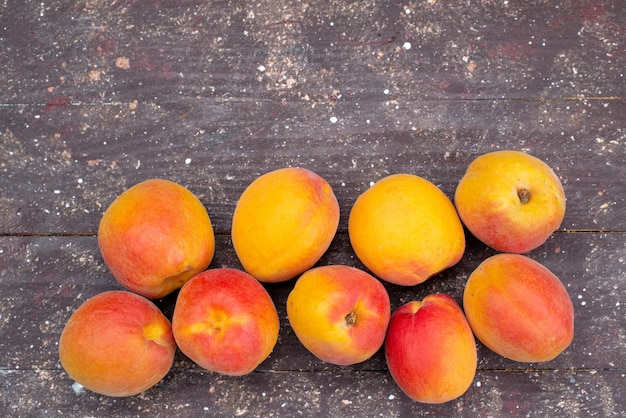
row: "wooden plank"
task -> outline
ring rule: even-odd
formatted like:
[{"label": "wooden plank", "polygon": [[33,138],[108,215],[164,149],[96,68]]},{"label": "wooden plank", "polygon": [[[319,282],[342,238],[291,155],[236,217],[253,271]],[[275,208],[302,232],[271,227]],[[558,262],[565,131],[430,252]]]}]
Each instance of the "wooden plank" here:
[{"label": "wooden plank", "polygon": [[[559,0],[551,2],[374,2],[186,0],[120,1],[26,1],[0,3],[0,314],[0,415],[5,416],[386,416],[624,416],[625,410],[626,343],[623,286],[626,239],[625,201],[626,53],[626,4],[621,0]],[[350,247],[346,232],[349,210],[356,197],[374,181],[393,172],[410,172],[429,178],[450,197],[469,162],[479,154],[505,148],[524,150],[547,161],[563,180],[569,207],[561,229],[530,255],[561,277],[575,306],[575,340],[556,360],[536,365],[507,361],[479,344],[478,374],[466,396],[439,407],[417,404],[404,396],[389,376],[382,352],[362,364],[344,368],[322,363],[306,351],[289,328],[284,303],[295,281],[266,286],[279,310],[282,333],[273,354],[252,374],[238,379],[206,373],[179,352],[172,371],[157,387],[137,397],[118,399],[74,393],[58,361],[58,338],[68,317],[86,298],[106,290],[120,289],[99,256],[95,234],[102,212],[121,191],[146,178],[163,177],[179,182],[197,194],[210,212],[217,235],[217,253],[211,267],[240,267],[229,236],[232,213],[240,193],[257,175],[284,166],[306,166],[330,181],[342,207],[339,233],[319,264],[347,264],[363,268]],[[446,292],[460,302],[465,281],[473,269],[493,252],[470,236],[463,261],[423,284],[409,288],[386,284],[393,307],[434,292]],[[175,293],[156,302],[169,318],[175,305]]]},{"label": "wooden plank", "polygon": [[[59,369],[57,343],[65,323],[73,311],[88,298],[102,291],[121,288],[109,273],[99,254],[95,237],[0,237],[0,289],[4,302],[0,306],[0,354],[1,368],[8,370]],[[626,248],[626,233],[557,233],[543,246],[530,254],[533,258],[547,266],[563,281],[575,306],[575,339],[571,346],[555,360],[545,363],[528,365],[507,360],[491,352],[479,344],[479,368],[485,370],[566,369],[626,369],[626,335],[624,331],[624,256]],[[293,281],[266,286],[277,307],[281,323],[280,342],[261,368],[268,371],[334,371],[342,368],[323,363],[307,352],[295,337],[288,324],[285,308],[286,299],[294,283]],[[406,302],[437,292],[447,293],[461,303],[464,284],[472,270],[493,251],[471,239],[463,261],[419,286],[405,287],[386,284],[393,309]],[[343,264],[364,268],[351,250],[347,236],[340,233],[318,265]],[[228,236],[218,236],[216,256],[210,268],[223,267],[241,268]],[[352,368],[358,370],[386,370],[383,354],[379,353],[370,360]],[[156,302],[170,319],[177,295],[173,294]],[[180,354],[181,367],[195,369],[193,363]]]},{"label": "wooden plank", "polygon": [[150,2],[59,1],[45,4],[33,0],[1,5],[3,58],[0,74],[0,104],[48,104],[51,108],[71,102],[92,103],[160,100],[175,103],[182,97],[211,96],[227,99],[259,101],[275,95],[293,100],[307,98],[317,102],[351,101],[360,102],[386,101],[390,98],[421,99],[515,98],[519,99],[626,96],[624,79],[626,28],[623,18],[626,8],[622,0],[586,1],[520,2],[482,1],[469,6],[445,2],[415,3],[308,2],[259,0],[242,5],[239,1],[161,0]]},{"label": "wooden plank", "polygon": [[[416,173],[436,183],[451,197],[466,167],[475,156],[496,149],[510,148],[530,152],[550,164],[562,179],[568,199],[568,209],[562,230],[626,230],[626,222],[621,209],[625,206],[626,170],[626,131],[626,100],[553,102],[499,101],[473,101],[413,102],[398,109],[371,103],[359,110],[346,103],[331,110],[304,103],[231,103],[211,104],[201,100],[176,106],[142,105],[132,109],[125,106],[67,106],[50,110],[35,106],[0,109],[0,153],[7,157],[0,161],[0,171],[6,180],[0,183],[0,234],[95,233],[103,210],[126,188],[146,178],[163,177],[182,183],[199,196],[208,209],[217,232],[228,233],[235,204],[243,189],[261,173],[285,166],[302,166],[313,169],[328,180],[339,198],[342,214],[340,229],[345,232],[350,206],[368,184],[392,172]],[[334,114],[340,118],[335,125],[328,120]]]},{"label": "wooden plank", "polygon": [[472,386],[462,397],[441,405],[429,405],[412,401],[401,392],[387,372],[312,372],[276,373],[257,372],[241,377],[229,377],[208,373],[174,369],[160,384],[141,395],[127,398],[114,398],[99,396],[87,391],[77,394],[71,388],[72,383],[62,372],[55,370],[0,371],[0,413],[6,416],[21,417],[40,416],[53,417],[74,416],[109,417],[113,416],[136,417],[160,416],[175,417],[203,416],[226,417],[288,417],[307,416],[342,417],[380,417],[439,416],[453,417],[484,416],[570,417],[577,416],[620,417],[626,410],[624,403],[625,374],[623,370],[574,370],[501,372],[495,371],[479,371]]}]

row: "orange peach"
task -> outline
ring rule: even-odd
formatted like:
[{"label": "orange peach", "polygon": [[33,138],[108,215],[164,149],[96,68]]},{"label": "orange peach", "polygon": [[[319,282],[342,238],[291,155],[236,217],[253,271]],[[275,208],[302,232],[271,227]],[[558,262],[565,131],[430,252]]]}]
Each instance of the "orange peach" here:
[{"label": "orange peach", "polygon": [[477,365],[477,352],[475,340],[470,327],[460,307],[450,296],[443,294],[432,294],[419,301],[411,301],[401,306],[392,314],[385,342],[385,352],[387,364],[391,375],[400,388],[412,399],[419,402],[435,404],[447,402],[463,395],[470,386],[475,376]]},{"label": "orange peach", "polygon": [[99,225],[98,242],[100,250],[106,264],[116,279],[128,289],[151,299],[160,298],[179,288],[189,279],[207,268],[213,257],[215,244],[213,230],[209,216],[204,206],[188,189],[171,181],[160,179],[151,179],[133,186],[118,196],[105,212]]},{"label": "orange peach", "polygon": [[507,358],[521,362],[541,362],[553,359],[569,346],[573,339],[574,327],[574,314],[573,305],[565,288],[561,282],[548,268],[525,256],[513,254],[498,254],[483,261],[471,274],[464,290],[463,303],[468,320],[477,338],[491,350]]},{"label": "orange peach", "polygon": [[170,323],[157,307],[149,300],[139,295],[124,291],[108,291],[92,297],[82,304],[71,316],[65,326],[59,341],[59,353],[61,364],[69,376],[87,389],[100,394],[115,397],[122,397],[136,395],[156,385],[169,371],[173,363],[176,347]]},{"label": "orange peach", "polygon": [[308,270],[297,281],[287,300],[287,315],[292,328],[300,342],[315,356],[326,362],[338,365],[349,365],[365,361],[378,351],[383,344],[390,315],[390,303],[388,294],[382,283],[368,273],[353,267],[338,265],[329,265]]},{"label": "orange peach", "polygon": [[351,210],[348,227],[350,241],[356,254],[366,267],[379,277],[394,284],[409,286],[421,283],[437,273],[457,263],[461,258],[465,249],[465,237],[463,227],[452,203],[440,189],[432,183],[420,177],[409,174],[394,174],[386,177],[376,183],[358,197]]},{"label": "orange peach", "polygon": [[455,194],[455,203],[461,219],[470,232],[487,245],[501,252],[516,253],[525,253],[541,245],[558,227],[564,218],[566,203],[564,192],[560,180],[547,164],[535,157],[518,151],[505,150],[488,153],[476,158],[470,165],[457,187]]},{"label": "orange peach", "polygon": [[337,230],[339,219],[339,206],[331,186],[320,176],[306,169],[300,168],[284,168],[264,174],[252,182],[242,194],[234,211],[232,225],[232,241],[239,260],[247,272],[262,282],[282,282],[293,278],[312,267],[327,250]]},{"label": "orange peach", "polygon": [[206,370],[234,376],[244,375],[252,371],[269,356],[278,340],[279,328],[279,319],[274,303],[265,289],[255,278],[240,270],[225,268],[219,268],[205,271],[193,278],[182,287],[177,298],[172,321],[173,333],[180,350],[193,361]]}]

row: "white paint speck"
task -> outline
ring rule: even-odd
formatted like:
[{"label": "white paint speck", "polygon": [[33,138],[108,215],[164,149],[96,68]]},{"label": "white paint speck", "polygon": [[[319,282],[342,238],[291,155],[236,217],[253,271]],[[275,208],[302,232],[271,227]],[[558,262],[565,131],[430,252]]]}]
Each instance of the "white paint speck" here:
[{"label": "white paint speck", "polygon": [[390,93],[389,89],[386,89],[382,92],[386,95],[388,95]]},{"label": "white paint speck", "polygon": [[395,395],[392,394],[388,396],[388,399],[391,400],[395,399]]},{"label": "white paint speck", "polygon": [[77,180],[78,184],[83,184],[83,180],[84,179],[80,178]]},{"label": "white paint speck", "polygon": [[256,68],[261,72],[265,72],[266,68],[265,66],[261,65],[258,67]]},{"label": "white paint speck", "polygon": [[191,158],[187,158],[185,161],[185,164],[188,165],[192,162],[192,159]]},{"label": "white paint speck", "polygon": [[58,194],[57,195],[61,193],[61,191],[59,190],[54,190],[54,194]]},{"label": "white paint speck", "polygon": [[370,187],[374,186],[375,182],[373,181],[372,180],[369,184]]},{"label": "white paint speck", "polygon": [[72,386],[73,391],[77,394],[79,394],[83,392],[84,391],[84,387],[79,383],[78,382],[74,382]]},{"label": "white paint speck", "polygon": [[338,118],[334,116],[333,116],[329,118],[330,122],[334,124],[338,122]]},{"label": "white paint speck", "polygon": [[477,381],[476,384],[477,387],[481,387],[482,383],[479,381]]},{"label": "white paint speck", "polygon": [[403,49],[408,50],[410,50],[412,46],[410,42],[405,42],[403,45]]}]

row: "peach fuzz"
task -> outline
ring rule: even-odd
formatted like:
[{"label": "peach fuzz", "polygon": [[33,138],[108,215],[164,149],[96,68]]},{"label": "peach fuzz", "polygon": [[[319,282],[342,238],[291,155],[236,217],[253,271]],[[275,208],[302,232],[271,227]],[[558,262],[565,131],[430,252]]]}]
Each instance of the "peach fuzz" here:
[{"label": "peach fuzz", "polygon": [[205,208],[195,195],[182,186],[170,181],[161,179],[151,179],[135,185],[118,196],[105,212],[99,224],[98,237],[99,248],[106,264],[116,279],[126,288],[151,299],[158,299],[181,287],[189,279],[207,268],[213,258],[215,246],[213,230],[209,216]]},{"label": "peach fuzz", "polygon": [[349,365],[362,362],[368,359],[379,350],[383,343],[390,316],[390,301],[386,290],[380,281],[364,271],[351,267],[339,265],[328,265],[308,270],[298,279],[287,300],[287,315],[292,328],[300,342],[314,355],[325,362],[337,365]]},{"label": "peach fuzz", "polygon": [[247,272],[262,282],[282,282],[293,278],[312,267],[327,250],[336,232],[339,221],[339,205],[331,187],[323,178],[309,170],[301,168],[283,168],[264,174],[253,181],[242,194],[233,213],[232,230],[232,241],[237,255],[242,265]]},{"label": "peach fuzz", "polygon": [[460,307],[450,296],[443,294],[432,294],[419,301],[411,301],[401,306],[392,314],[385,342],[385,355],[390,374],[401,389],[413,400],[424,403],[436,404],[450,401],[463,395],[470,386],[475,376],[477,365],[477,352],[475,340],[470,327]]},{"label": "peach fuzz", "polygon": [[139,295],[124,291],[108,291],[92,297],[82,304],[71,316],[65,326],[59,341],[59,355],[62,366],[71,378],[89,390],[99,394],[115,397],[122,397],[136,395],[157,384],[169,371],[173,363],[176,347],[169,321],[151,301]]},{"label": "peach fuzz", "polygon": [[504,150],[483,154],[470,163],[455,192],[454,201],[461,219],[470,232],[484,243],[500,252],[521,254],[528,252],[544,243],[559,226],[564,218],[566,207],[565,194],[559,178],[547,164],[535,157],[518,151]]},{"label": "peach fuzz", "polygon": [[181,351],[193,361],[206,370],[236,376],[250,373],[269,356],[278,340],[279,328],[279,319],[274,303],[265,289],[256,279],[243,271],[226,268],[206,270],[190,280],[181,288],[175,306],[172,323],[174,337]]},{"label": "peach fuzz", "polygon": [[354,204],[349,217],[348,228],[350,241],[357,256],[369,270],[382,279],[395,284],[409,286],[419,284],[443,270],[457,263],[461,258],[465,249],[465,236],[461,222],[452,203],[439,188],[427,180],[411,174],[395,174],[383,178],[360,195]]},{"label": "peach fuzz", "polygon": [[569,346],[573,339],[574,331],[574,314],[573,305],[565,288],[561,282],[549,269],[537,262],[523,255],[507,254],[498,254],[485,260],[473,271],[468,280],[464,291],[463,302],[466,315],[477,339],[493,351],[507,358],[521,362],[541,362],[553,359]]}]

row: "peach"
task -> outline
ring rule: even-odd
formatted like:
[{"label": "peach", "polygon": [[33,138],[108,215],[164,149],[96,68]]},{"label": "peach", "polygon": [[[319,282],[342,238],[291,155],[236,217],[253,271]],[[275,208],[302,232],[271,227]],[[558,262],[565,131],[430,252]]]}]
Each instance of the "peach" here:
[{"label": "peach", "polygon": [[262,282],[282,282],[293,278],[312,267],[327,250],[336,232],[339,221],[339,206],[331,186],[320,176],[306,169],[300,168],[284,168],[264,174],[253,181],[242,194],[235,208],[232,223],[232,241],[237,255],[242,265],[247,272]]},{"label": "peach", "polygon": [[201,273],[186,283],[179,292],[173,315],[172,324],[174,337],[181,351],[194,362],[206,370],[234,376],[248,374],[269,356],[278,340],[279,328],[279,319],[274,303],[265,289],[255,278],[240,270],[225,268],[217,268]]},{"label": "peach", "polygon": [[461,219],[470,232],[485,244],[501,252],[516,253],[525,253],[541,245],[558,227],[565,216],[566,200],[560,180],[547,164],[535,157],[518,151],[505,150],[488,153],[476,158],[470,165],[457,187],[454,200]]},{"label": "peach", "polygon": [[394,284],[409,286],[421,283],[432,276],[457,263],[461,258],[465,249],[465,237],[463,227],[452,203],[439,188],[427,180],[411,174],[394,174],[386,177],[376,183],[358,197],[352,208],[348,223],[349,238],[356,254],[366,267],[379,277]]},{"label": "peach", "polygon": [[553,359],[569,346],[572,341],[574,332],[574,314],[573,305],[563,284],[551,271],[539,263],[523,255],[509,254],[499,254],[484,260],[471,274],[464,289],[463,302],[467,318],[478,340],[491,350],[507,358],[521,362],[541,362]]},{"label": "peach", "polygon": [[421,301],[411,301],[401,306],[392,314],[385,342],[385,355],[390,374],[401,389],[412,399],[419,402],[434,404],[443,403],[459,397],[465,393],[473,381],[477,366],[477,352],[475,340],[470,327],[459,305],[448,295],[437,293],[426,297]]},{"label": "peach", "polygon": [[169,371],[173,363],[176,347],[170,323],[157,307],[149,300],[139,295],[124,291],[108,291],[92,297],[85,302],[71,315],[62,332],[59,343],[59,355],[62,366],[70,377],[86,388],[99,394],[115,397],[122,397],[136,395],[156,385]]},{"label": "peach", "polygon": [[118,196],[105,212],[99,224],[98,243],[103,259],[115,278],[126,288],[151,299],[158,299],[181,287],[189,279],[207,268],[213,257],[215,244],[213,230],[209,216],[205,208],[195,195],[182,186],[170,181],[161,179],[151,179],[133,186]]},{"label": "peach", "polygon": [[292,328],[300,342],[315,356],[326,362],[338,365],[349,365],[365,361],[378,351],[383,344],[390,315],[390,302],[388,294],[382,283],[369,274],[357,268],[340,265],[328,265],[309,270],[300,276],[287,299],[287,315]]}]

